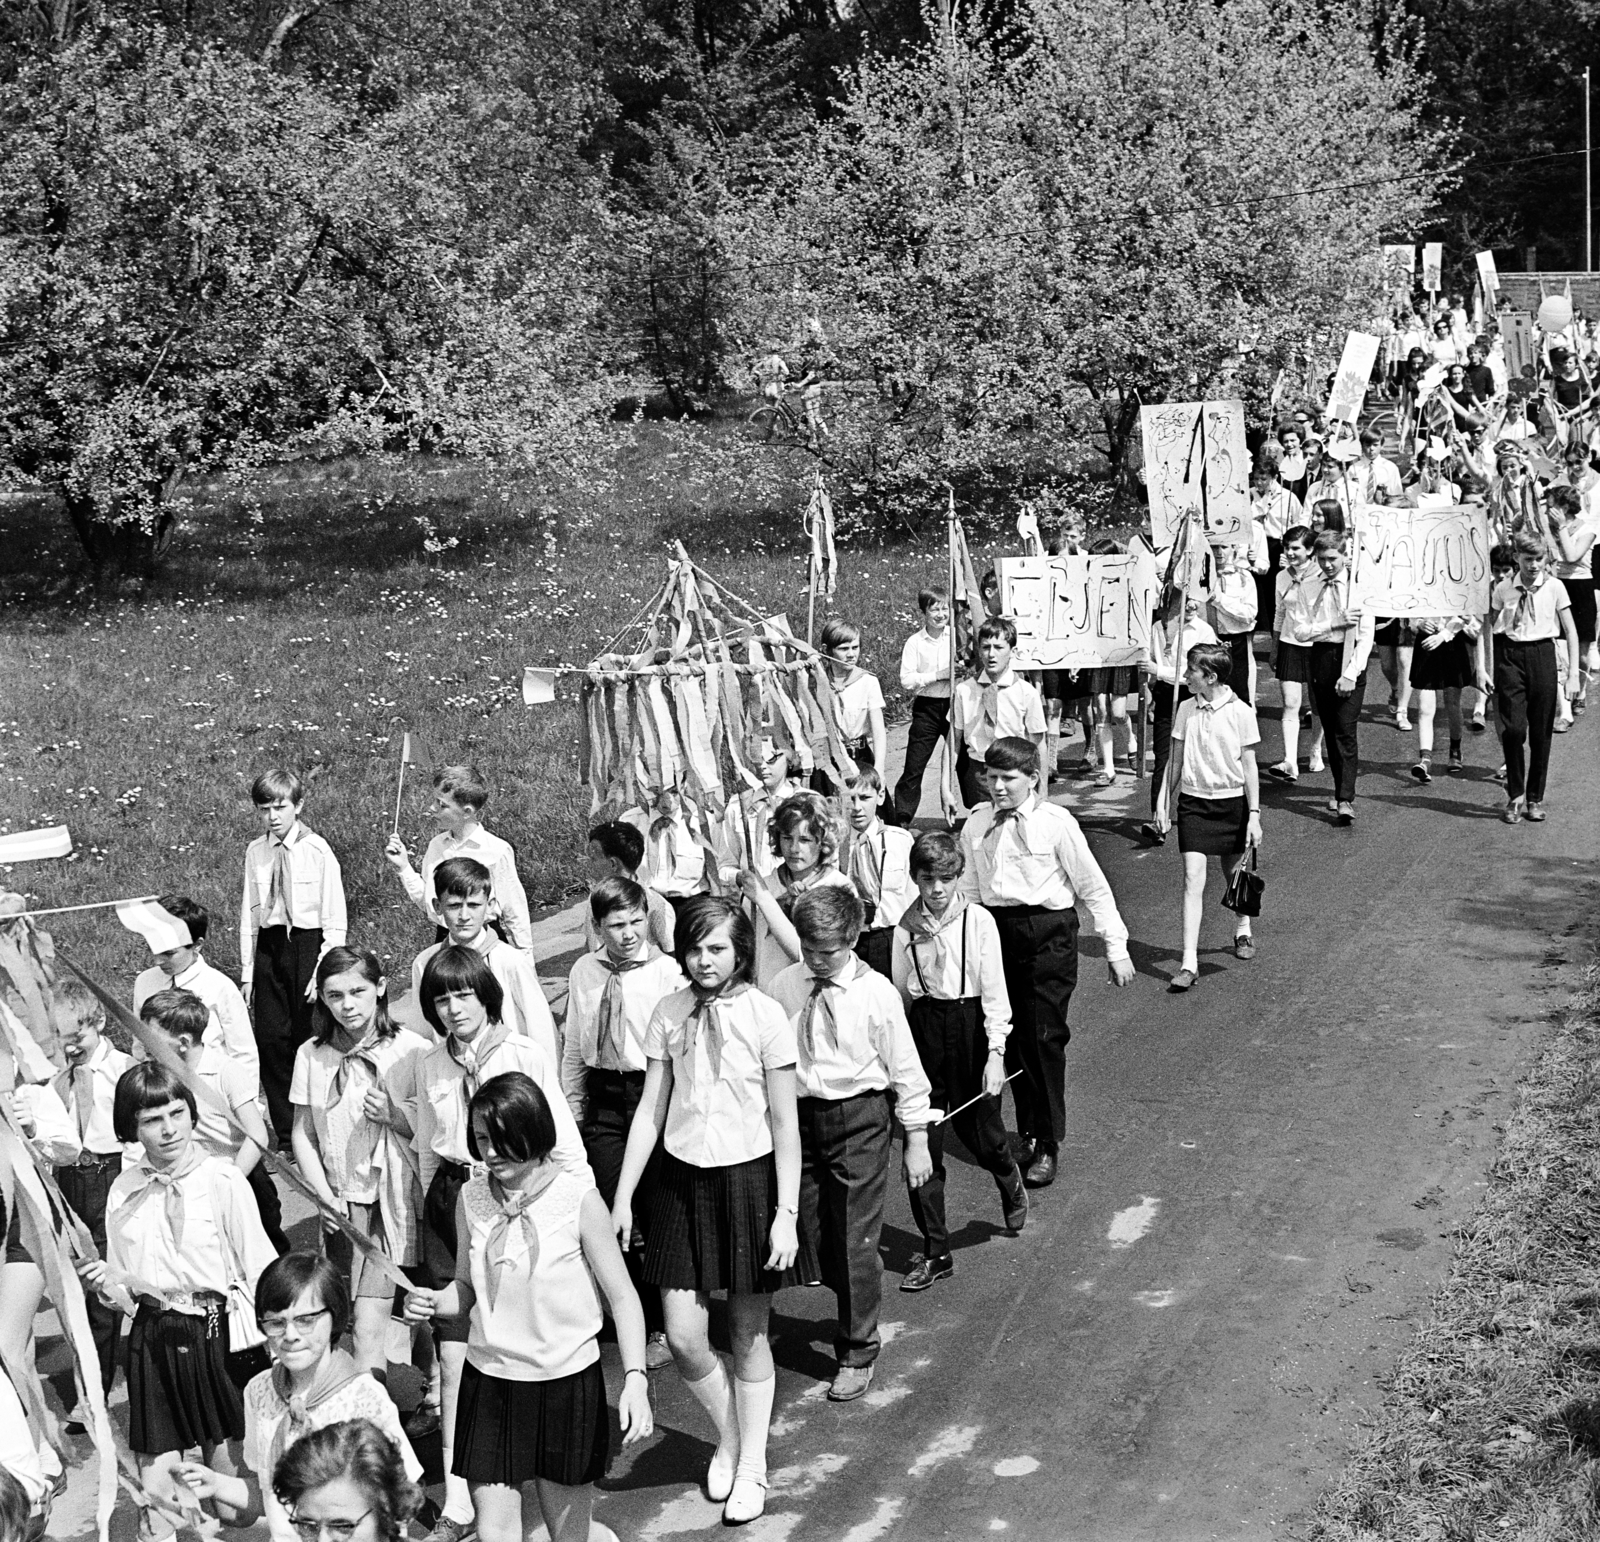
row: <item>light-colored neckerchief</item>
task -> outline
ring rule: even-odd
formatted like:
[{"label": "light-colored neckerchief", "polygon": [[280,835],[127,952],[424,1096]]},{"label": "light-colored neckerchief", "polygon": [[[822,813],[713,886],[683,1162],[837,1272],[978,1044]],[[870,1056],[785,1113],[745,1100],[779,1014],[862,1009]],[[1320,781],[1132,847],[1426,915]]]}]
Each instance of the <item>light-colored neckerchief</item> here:
[{"label": "light-colored neckerchief", "polygon": [[272,1471],[288,1447],[313,1430],[310,1416],[314,1410],[362,1373],[349,1353],[341,1349],[333,1348],[305,1391],[295,1392],[290,1389],[288,1373],[280,1364],[271,1371],[271,1387],[286,1409],[285,1415],[276,1428],[270,1445],[267,1471]]}]

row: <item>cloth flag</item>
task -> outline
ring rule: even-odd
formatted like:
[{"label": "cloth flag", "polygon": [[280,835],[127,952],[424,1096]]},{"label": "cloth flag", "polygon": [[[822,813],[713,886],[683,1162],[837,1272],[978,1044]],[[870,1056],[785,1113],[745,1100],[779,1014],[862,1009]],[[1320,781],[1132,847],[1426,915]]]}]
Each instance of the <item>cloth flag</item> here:
[{"label": "cloth flag", "polygon": [[0,836],[0,864],[68,857],[72,849],[72,842],[67,826],[59,825]]},{"label": "cloth flag", "polygon": [[163,953],[179,947],[191,945],[193,940],[187,924],[167,912],[154,900],[143,900],[117,905],[116,912],[119,921],[128,929],[143,937],[151,948],[152,953]]}]

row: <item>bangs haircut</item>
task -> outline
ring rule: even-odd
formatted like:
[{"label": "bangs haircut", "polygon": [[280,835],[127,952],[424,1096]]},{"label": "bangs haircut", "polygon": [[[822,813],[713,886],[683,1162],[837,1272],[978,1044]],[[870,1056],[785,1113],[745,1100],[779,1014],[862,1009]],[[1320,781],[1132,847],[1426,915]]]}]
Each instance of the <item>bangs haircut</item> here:
[{"label": "bangs haircut", "polygon": [[1017,638],[1016,627],[1008,617],[988,617],[979,627],[976,634],[976,642],[980,644],[985,641],[995,638],[1003,638],[1011,649],[1015,649]]},{"label": "bangs haircut", "polygon": [[468,764],[443,766],[433,776],[435,790],[448,796],[457,804],[477,812],[485,806],[490,796],[488,784],[476,766]]},{"label": "bangs haircut", "polygon": [[470,899],[481,895],[492,899],[493,892],[492,874],[485,865],[472,858],[456,857],[441,862],[434,871],[435,898],[449,897]]},{"label": "bangs haircut", "polygon": [[182,1035],[201,1042],[210,1020],[210,1010],[198,996],[183,988],[172,987],[152,994],[144,1003],[139,1013],[141,1021],[152,1024],[171,1035]]},{"label": "bangs haircut", "polygon": [[854,946],[865,924],[864,906],[854,887],[832,884],[808,890],[795,900],[790,918],[801,941],[816,946]]},{"label": "bangs haircut", "polygon": [[588,834],[588,842],[596,846],[607,859],[618,862],[630,872],[637,872],[645,856],[645,842],[643,834],[634,825],[619,821],[609,821],[593,827]]},{"label": "bangs haircut", "polygon": [[1015,736],[1007,736],[996,739],[985,754],[984,763],[987,768],[1007,772],[1023,772],[1037,776],[1040,768],[1040,751],[1030,740]]},{"label": "bangs haircut", "polygon": [[1200,669],[1211,675],[1220,684],[1228,684],[1233,666],[1231,651],[1225,644],[1200,643],[1187,650],[1187,662],[1190,667]]},{"label": "bangs haircut", "polygon": [[861,628],[855,623],[842,619],[835,619],[827,622],[822,629],[819,640],[823,650],[831,652],[841,645],[853,642],[860,644],[862,637]]},{"label": "bangs haircut", "polygon": [[909,870],[913,879],[922,876],[944,881],[954,880],[964,872],[965,861],[958,839],[949,832],[936,830],[922,832],[914,840],[909,859]]},{"label": "bangs haircut", "polygon": [[137,1128],[140,1116],[146,1111],[165,1108],[176,1101],[188,1107],[192,1121],[197,1120],[197,1107],[193,1091],[173,1072],[157,1061],[139,1061],[127,1070],[118,1081],[113,1098],[113,1128],[117,1139],[124,1144],[138,1144]]},{"label": "bangs haircut", "polygon": [[340,946],[329,949],[319,962],[315,972],[316,997],[312,1009],[312,1039],[319,1045],[328,1043],[340,1027],[322,1000],[321,993],[326,982],[340,974],[355,973],[379,990],[373,1023],[374,1029],[381,1040],[391,1039],[399,1030],[391,1018],[388,1008],[386,978],[380,959],[368,950]]},{"label": "bangs haircut", "polygon": [[925,613],[936,603],[949,603],[949,594],[944,588],[926,587],[919,590],[918,595],[918,607],[920,612]]},{"label": "bangs haircut", "polygon": [[676,914],[674,956],[681,970],[688,975],[687,957],[690,951],[703,941],[725,927],[734,950],[736,963],[731,979],[736,982],[749,982],[753,971],[756,947],[754,926],[743,907],[719,896],[697,895],[688,900]]},{"label": "bangs haircut", "polygon": [[425,965],[419,989],[421,1011],[429,1025],[444,1038],[449,1032],[440,1019],[436,1005],[438,997],[470,992],[482,1003],[491,1023],[499,1023],[504,1003],[504,991],[485,958],[474,949],[452,944],[441,947]]},{"label": "bangs haircut", "polygon": [[297,774],[277,768],[271,768],[257,776],[251,786],[251,801],[258,806],[265,806],[284,798],[296,806],[304,801],[304,785]]},{"label": "bangs haircut", "polygon": [[868,766],[858,770],[856,775],[845,779],[844,786],[850,790],[865,788],[878,792],[884,792],[886,788],[882,777],[875,766]]},{"label": "bangs haircut", "polygon": [[1314,534],[1308,525],[1295,525],[1286,529],[1282,539],[1282,547],[1286,549],[1290,545],[1301,545],[1309,550],[1314,540]]},{"label": "bangs haircut", "polygon": [[644,888],[633,879],[611,878],[596,884],[589,896],[590,915],[597,926],[610,916],[621,911],[637,911],[648,919],[649,911],[648,896]]},{"label": "bangs haircut", "polygon": [[186,925],[190,933],[192,944],[199,945],[206,939],[209,927],[209,916],[206,909],[188,896],[172,894],[158,896],[157,904],[172,917]]},{"label": "bangs haircut", "polygon": [[784,799],[772,817],[767,830],[772,853],[781,857],[781,837],[803,829],[818,841],[822,861],[826,862],[837,854],[842,834],[842,822],[832,804],[818,793],[806,791]]},{"label": "bangs haircut", "polygon": [[1322,518],[1323,526],[1323,534],[1345,531],[1345,520],[1342,506],[1334,499],[1318,499],[1313,506],[1313,511]]},{"label": "bangs haircut", "polygon": [[295,1304],[304,1293],[312,1292],[322,1307],[329,1312],[335,1341],[348,1329],[351,1313],[349,1289],[341,1271],[323,1254],[296,1250],[278,1257],[262,1271],[255,1288],[255,1307],[258,1324],[268,1314],[292,1312]]},{"label": "bangs haircut", "polygon": [[514,1071],[495,1076],[481,1086],[470,1102],[467,1121],[467,1141],[473,1161],[483,1161],[476,1125],[480,1118],[497,1155],[515,1162],[543,1161],[555,1149],[557,1133],[549,1103],[540,1087],[524,1072]]},{"label": "bangs haircut", "polygon": [[1313,544],[1313,554],[1318,557],[1330,552],[1344,555],[1343,531],[1339,530],[1326,529],[1317,535]]},{"label": "bangs haircut", "polygon": [[1512,552],[1515,560],[1526,556],[1541,557],[1546,556],[1546,547],[1538,536],[1525,530],[1517,534],[1512,544]]}]

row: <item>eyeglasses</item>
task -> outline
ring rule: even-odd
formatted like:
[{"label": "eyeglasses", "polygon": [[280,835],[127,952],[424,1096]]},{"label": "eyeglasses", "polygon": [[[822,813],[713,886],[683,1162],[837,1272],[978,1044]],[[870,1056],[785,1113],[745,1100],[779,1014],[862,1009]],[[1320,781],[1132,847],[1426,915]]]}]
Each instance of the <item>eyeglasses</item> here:
[{"label": "eyeglasses", "polygon": [[358,1527],[374,1511],[370,1509],[354,1519],[335,1519],[329,1520],[292,1518],[290,1524],[302,1542],[351,1542]]},{"label": "eyeglasses", "polygon": [[325,1307],[313,1312],[260,1318],[259,1325],[268,1338],[281,1339],[293,1328],[297,1334],[302,1336],[311,1332],[321,1317],[330,1311]]}]

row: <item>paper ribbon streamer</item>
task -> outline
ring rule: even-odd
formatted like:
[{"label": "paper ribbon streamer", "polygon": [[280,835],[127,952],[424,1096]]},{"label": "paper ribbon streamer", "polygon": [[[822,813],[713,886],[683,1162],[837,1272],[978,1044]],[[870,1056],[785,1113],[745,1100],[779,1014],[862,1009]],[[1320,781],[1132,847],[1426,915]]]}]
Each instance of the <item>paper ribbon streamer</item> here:
[{"label": "paper ribbon streamer", "polygon": [[71,854],[72,842],[68,828],[64,824],[0,836],[0,865],[67,857]]}]

